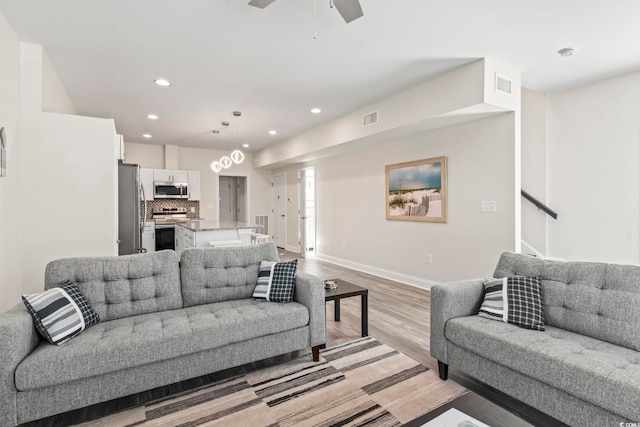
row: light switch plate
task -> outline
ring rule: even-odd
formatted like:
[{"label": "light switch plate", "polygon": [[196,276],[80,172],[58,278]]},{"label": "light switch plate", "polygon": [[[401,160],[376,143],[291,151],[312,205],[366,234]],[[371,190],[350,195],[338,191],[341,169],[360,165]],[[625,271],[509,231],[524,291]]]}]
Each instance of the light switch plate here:
[{"label": "light switch plate", "polygon": [[496,211],[496,202],[494,201],[481,201],[480,204],[480,211],[486,213],[495,213]]}]

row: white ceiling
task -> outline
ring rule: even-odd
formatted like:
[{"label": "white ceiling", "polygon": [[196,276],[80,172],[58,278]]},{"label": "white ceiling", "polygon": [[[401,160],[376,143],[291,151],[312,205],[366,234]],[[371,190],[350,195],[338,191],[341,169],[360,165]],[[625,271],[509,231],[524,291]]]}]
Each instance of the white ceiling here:
[{"label": "white ceiling", "polygon": [[[477,58],[493,57],[522,73],[523,86],[541,92],[553,92],[640,68],[640,0],[360,0],[365,16],[347,25],[327,0],[318,0],[314,23],[314,0],[277,0],[264,10],[249,6],[246,0],[0,0],[0,10],[22,41],[43,45],[80,115],[113,118],[126,141],[220,149],[233,148],[239,139],[250,144],[252,152],[397,92]],[[575,56],[561,59],[556,51],[569,46],[577,49]],[[159,88],[152,81],[164,77],[174,84],[168,88]],[[150,112],[161,116],[156,122],[145,118]],[[316,105],[324,110],[316,116],[309,112]],[[233,110],[242,111],[237,128]],[[146,131],[154,136],[149,141],[141,137]],[[231,127],[222,129],[221,121],[230,121]],[[266,133],[272,128],[279,132],[275,137]],[[211,129],[221,129],[223,133],[213,136]]]}]

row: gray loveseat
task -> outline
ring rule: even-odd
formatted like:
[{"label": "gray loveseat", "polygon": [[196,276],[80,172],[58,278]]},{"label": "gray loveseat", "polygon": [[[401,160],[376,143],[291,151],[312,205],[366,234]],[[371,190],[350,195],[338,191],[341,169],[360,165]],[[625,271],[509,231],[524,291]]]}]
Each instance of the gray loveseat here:
[{"label": "gray loveseat", "polygon": [[625,422],[640,423],[640,267],[600,263],[553,261],[505,252],[499,261],[493,277],[522,276],[542,276],[545,332],[525,329],[476,315],[483,298],[483,279],[437,285],[431,289],[431,355],[438,360],[441,378],[446,379],[449,365],[570,425],[579,426],[618,426]]},{"label": "gray loveseat", "polygon": [[318,360],[320,345],[325,343],[324,285],[320,278],[297,272],[294,302],[283,304],[255,300],[251,297],[257,278],[260,260],[278,261],[277,250],[273,242],[261,245],[232,248],[190,249],[182,254],[180,265],[174,251],[116,257],[78,258],[55,260],[47,266],[44,282],[47,289],[68,278],[75,283],[101,317],[101,321],[62,346],[51,345],[38,334],[28,312],[22,304],[0,316],[0,334],[2,341],[0,352],[0,426],[14,425],[125,396],[289,352],[313,347],[314,360]]}]

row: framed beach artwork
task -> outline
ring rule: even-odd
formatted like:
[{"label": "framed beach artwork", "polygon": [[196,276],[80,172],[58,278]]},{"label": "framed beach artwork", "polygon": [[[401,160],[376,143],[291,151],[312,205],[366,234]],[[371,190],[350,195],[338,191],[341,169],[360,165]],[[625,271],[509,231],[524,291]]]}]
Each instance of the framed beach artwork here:
[{"label": "framed beach artwork", "polygon": [[438,157],[390,165],[386,165],[386,216],[387,220],[434,222],[446,223],[447,192],[446,177],[446,156]]},{"label": "framed beach artwork", "polygon": [[0,128],[0,177],[2,177],[6,176],[6,156],[7,158],[6,149],[6,139],[4,127]]}]

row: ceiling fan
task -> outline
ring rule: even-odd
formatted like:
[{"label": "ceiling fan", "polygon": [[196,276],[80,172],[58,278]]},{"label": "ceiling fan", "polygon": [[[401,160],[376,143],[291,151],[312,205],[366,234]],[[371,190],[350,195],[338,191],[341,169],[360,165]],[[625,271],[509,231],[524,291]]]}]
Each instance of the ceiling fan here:
[{"label": "ceiling fan", "polygon": [[[359,0],[330,0],[330,7],[335,6],[338,11],[347,24],[348,23],[363,16],[363,12]],[[251,0],[248,4],[262,9],[268,6],[276,0]]]}]

